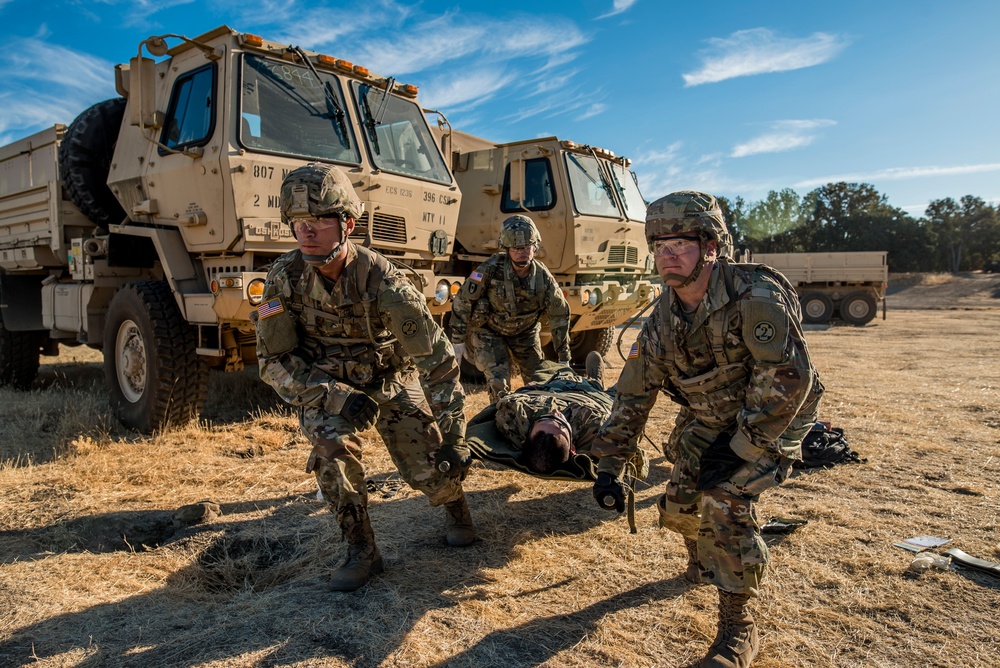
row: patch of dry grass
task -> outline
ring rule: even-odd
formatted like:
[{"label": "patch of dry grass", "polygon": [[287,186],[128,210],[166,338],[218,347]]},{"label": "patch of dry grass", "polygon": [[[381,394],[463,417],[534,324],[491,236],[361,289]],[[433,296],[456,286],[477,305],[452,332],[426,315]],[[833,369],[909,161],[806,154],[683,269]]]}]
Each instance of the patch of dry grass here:
[{"label": "patch of dry grass", "polygon": [[[392,464],[377,439],[364,453],[372,486],[371,514],[388,571],[356,594],[331,594],[323,582],[344,551],[338,530],[303,469],[308,449],[293,416],[247,373],[212,377],[212,397],[201,422],[151,437],[139,437],[112,424],[105,405],[99,362],[80,351],[80,360],[46,359],[39,391],[0,394],[0,666],[538,666],[675,666],[699,659],[715,632],[713,589],[689,587],[680,576],[686,559],[680,540],[657,529],[655,504],[670,465],[654,451],[652,478],[637,491],[639,533],[629,534],[624,520],[597,508],[586,485],[540,480],[478,463],[466,483],[481,541],[466,550],[442,545],[443,514],[407,487],[397,488]],[[755,666],[1000,666],[995,643],[1000,581],[965,571],[906,574],[911,554],[891,546],[895,540],[922,533],[953,537],[955,546],[980,557],[999,559],[1000,425],[1000,310],[899,311],[864,328],[837,327],[808,332],[808,340],[829,392],[820,417],[841,427],[868,463],[797,475],[762,499],[759,514],[804,517],[810,523],[791,535],[769,538],[773,566],[755,607],[765,644]],[[223,515],[205,524],[178,527],[172,511],[207,499],[220,504]],[[651,416],[648,433],[657,443],[668,433],[675,410],[662,398]],[[487,403],[483,388],[471,388],[469,415]],[[611,352],[612,374],[622,365]]]}]

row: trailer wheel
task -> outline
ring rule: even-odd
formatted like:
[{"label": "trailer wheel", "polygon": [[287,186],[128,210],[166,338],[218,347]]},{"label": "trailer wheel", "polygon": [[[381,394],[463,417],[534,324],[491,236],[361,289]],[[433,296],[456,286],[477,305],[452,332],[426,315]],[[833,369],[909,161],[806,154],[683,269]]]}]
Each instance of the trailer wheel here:
[{"label": "trailer wheel", "polygon": [[45,334],[35,331],[9,331],[0,321],[0,387],[8,387],[19,390],[26,390],[30,388],[38,374],[42,341],[40,334]]},{"label": "trailer wheel", "polygon": [[170,424],[183,424],[199,415],[207,394],[208,369],[196,356],[196,337],[194,329],[184,321],[167,284],[161,280],[128,283],[113,296],[108,309],[104,338],[105,373],[112,411],[125,426],[147,433],[161,429]]},{"label": "trailer wheel", "polygon": [[800,299],[803,317],[803,322],[810,324],[824,324],[829,322],[833,314],[833,303],[829,296],[823,293],[817,292],[804,294]]},{"label": "trailer wheel", "polygon": [[106,230],[109,224],[119,224],[125,217],[125,212],[108,186],[107,181],[126,106],[126,98],[116,98],[95,104],[81,113],[67,129],[59,149],[58,161],[61,180],[67,196],[91,222]]},{"label": "trailer wheel", "polygon": [[841,319],[850,324],[857,326],[863,326],[875,318],[877,311],[877,307],[875,299],[869,294],[865,292],[853,292],[845,296],[840,304],[839,311]]}]

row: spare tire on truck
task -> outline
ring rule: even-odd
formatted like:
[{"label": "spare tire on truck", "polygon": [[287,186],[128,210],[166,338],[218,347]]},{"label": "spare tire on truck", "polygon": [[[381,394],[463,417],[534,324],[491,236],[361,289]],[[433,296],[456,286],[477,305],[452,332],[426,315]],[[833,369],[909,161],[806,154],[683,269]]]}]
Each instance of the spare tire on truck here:
[{"label": "spare tire on truck", "polygon": [[183,424],[199,416],[206,399],[208,387],[208,368],[196,355],[197,338],[195,329],[183,319],[168,285],[163,281],[138,281],[128,283],[116,292],[109,305],[104,333],[105,374],[112,411],[125,426],[146,433],[157,431],[171,424]]},{"label": "spare tire on truck", "polygon": [[58,161],[61,181],[66,195],[92,223],[106,230],[110,224],[121,223],[125,217],[125,212],[108,186],[107,181],[126,106],[126,98],[116,98],[95,104],[80,114],[67,129],[59,148]]}]

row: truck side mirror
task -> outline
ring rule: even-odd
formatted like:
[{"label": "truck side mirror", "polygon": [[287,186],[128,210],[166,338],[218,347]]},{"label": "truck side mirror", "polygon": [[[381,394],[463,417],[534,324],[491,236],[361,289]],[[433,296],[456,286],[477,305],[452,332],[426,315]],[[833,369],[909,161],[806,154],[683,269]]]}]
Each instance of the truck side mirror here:
[{"label": "truck side mirror", "polygon": [[510,160],[510,181],[509,196],[511,201],[520,203],[524,200],[525,184],[525,174],[524,161],[518,158]]},{"label": "truck side mirror", "polygon": [[133,57],[130,61],[128,82],[129,96],[130,124],[144,128],[158,128],[162,124],[156,109],[155,94],[155,61],[148,58]]}]

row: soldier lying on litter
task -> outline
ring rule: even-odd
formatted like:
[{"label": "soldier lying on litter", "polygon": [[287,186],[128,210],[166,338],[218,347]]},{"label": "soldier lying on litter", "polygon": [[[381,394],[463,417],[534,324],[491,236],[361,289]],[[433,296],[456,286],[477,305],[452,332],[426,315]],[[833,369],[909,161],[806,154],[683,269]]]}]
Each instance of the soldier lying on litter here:
[{"label": "soldier lying on litter", "polygon": [[[598,353],[592,351],[587,359],[587,376],[581,376],[568,365],[547,360],[542,361],[528,383],[482,411],[470,421],[467,430],[467,440],[473,455],[537,477],[586,481],[595,481],[600,471],[617,472],[628,468],[634,477],[645,478],[649,465],[641,451],[627,457],[606,457],[599,461],[591,452],[591,445],[600,426],[610,416],[614,393],[603,390],[603,361]],[[623,487],[614,502],[621,508],[625,508],[627,490]]]}]

